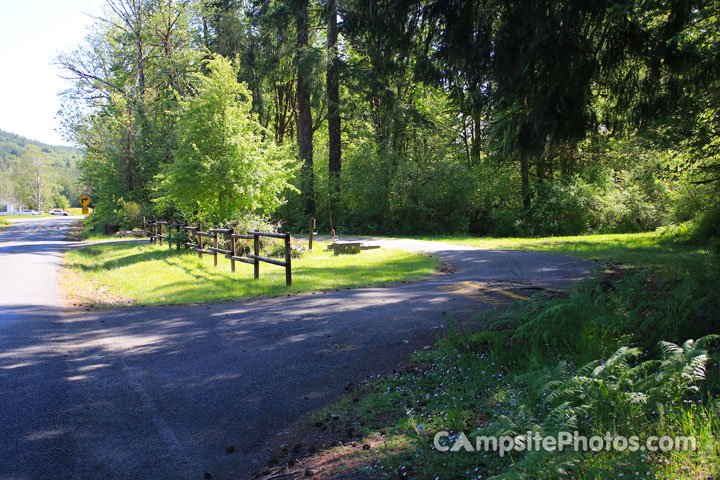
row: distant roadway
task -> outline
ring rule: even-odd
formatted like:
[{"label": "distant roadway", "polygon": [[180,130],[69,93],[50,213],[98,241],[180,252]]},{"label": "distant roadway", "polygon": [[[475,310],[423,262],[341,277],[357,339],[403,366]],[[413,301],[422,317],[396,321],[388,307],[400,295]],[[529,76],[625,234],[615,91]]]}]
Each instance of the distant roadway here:
[{"label": "distant roadway", "polygon": [[408,361],[413,351],[432,344],[449,316],[463,322],[478,312],[535,294],[537,288],[560,289],[586,276],[592,263],[572,257],[516,251],[491,251],[440,243],[404,240],[382,241],[382,246],[431,252],[457,268],[457,272],[414,283],[208,305],[138,308],[73,313],[63,311],[56,275],[63,252],[76,245],[65,239],[73,218],[61,217],[22,220],[0,231],[0,479],[201,479],[209,472],[213,479],[249,479],[257,452],[300,416],[340,398],[347,382],[359,382],[371,375],[389,373],[396,365]]}]

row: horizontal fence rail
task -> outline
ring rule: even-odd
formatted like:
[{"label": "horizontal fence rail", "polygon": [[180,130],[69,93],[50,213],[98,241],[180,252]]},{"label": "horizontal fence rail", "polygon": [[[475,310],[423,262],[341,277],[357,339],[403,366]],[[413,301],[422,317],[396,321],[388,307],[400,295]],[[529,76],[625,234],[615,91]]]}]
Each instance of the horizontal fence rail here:
[{"label": "horizontal fence rail", "polygon": [[[222,256],[230,260],[232,273],[236,271],[236,262],[254,265],[254,278],[258,280],[260,273],[260,263],[267,263],[285,268],[286,274],[286,286],[292,286],[291,235],[288,233],[281,233],[254,231],[250,231],[245,234],[237,233],[231,228],[211,228],[206,231],[202,231],[202,223],[195,226],[173,221],[160,221],[153,219],[149,224],[143,216],[142,221],[144,235],[148,235],[150,243],[163,245],[163,241],[167,239],[168,247],[172,249],[173,235],[175,229],[175,244],[178,249],[182,246],[197,253],[201,259],[203,254],[214,256],[214,265],[218,267],[218,257]],[[284,239],[284,260],[260,256],[260,237]],[[253,240],[253,254],[238,255],[236,240]],[[229,240],[230,248],[226,249],[220,248],[220,241],[221,235],[224,240]],[[210,239],[213,245],[203,246],[204,239]],[[185,232],[185,240],[181,240],[181,231]]]}]

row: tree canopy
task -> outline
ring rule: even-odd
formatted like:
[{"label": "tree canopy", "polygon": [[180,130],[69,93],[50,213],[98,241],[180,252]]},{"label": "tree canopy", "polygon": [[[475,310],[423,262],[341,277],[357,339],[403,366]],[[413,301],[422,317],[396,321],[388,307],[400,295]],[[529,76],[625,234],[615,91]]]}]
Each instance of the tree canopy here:
[{"label": "tree canopy", "polygon": [[[127,201],[138,202],[148,214],[199,213],[197,202],[215,204],[212,216],[230,218],[249,210],[274,216],[300,229],[312,215],[327,223],[329,193],[337,224],[344,230],[399,232],[464,232],[520,235],[598,231],[636,231],[689,220],[713,205],[720,176],[718,70],[718,1],[679,0],[585,1],[406,0],[261,0],[249,1],[173,0],[107,0],[107,12],[81,47],[58,58],[76,87],[67,93],[64,117],[68,135],[86,148],[82,179],[95,191],[102,215],[111,216]],[[257,189],[248,197],[244,179],[220,175],[241,157],[279,172],[275,178],[290,179],[293,165],[277,161],[270,139],[295,151],[297,173],[282,193],[278,183],[268,199]],[[210,108],[207,85],[197,79],[211,71],[207,59],[223,57],[237,68],[223,80],[247,86],[240,95],[228,94],[228,110],[236,115],[224,125],[207,121]],[[226,192],[210,203],[208,191]]]},{"label": "tree canopy", "polygon": [[167,193],[158,201],[171,203],[187,218],[197,217],[206,220],[222,221],[227,219],[228,213],[261,211],[271,213],[283,202],[281,196],[295,170],[285,149],[276,146],[272,138],[267,139],[265,129],[259,124],[251,110],[251,93],[236,80],[236,73],[229,61],[219,55],[206,62],[207,74],[195,74],[195,95],[182,102],[177,124],[178,144],[174,162],[168,168],[161,190]]}]

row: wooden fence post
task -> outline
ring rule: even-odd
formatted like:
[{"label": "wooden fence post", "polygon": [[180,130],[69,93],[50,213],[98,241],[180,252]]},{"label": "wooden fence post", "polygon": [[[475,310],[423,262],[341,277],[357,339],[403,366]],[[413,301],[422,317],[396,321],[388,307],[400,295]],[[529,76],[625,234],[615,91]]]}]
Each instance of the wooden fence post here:
[{"label": "wooden fence post", "polygon": [[162,246],[163,244],[163,224],[161,223],[158,224],[159,234],[159,245]]},{"label": "wooden fence post", "polygon": [[156,235],[157,231],[157,221],[154,217],[151,226],[152,230],[152,240],[153,244],[156,244],[157,243],[157,239]]},{"label": "wooden fence post", "polygon": [[[260,251],[259,246],[259,236],[258,234],[254,234],[254,254],[255,256],[259,256]],[[260,263],[256,258],[254,261],[254,277],[255,279],[259,279],[259,263]]]},{"label": "wooden fence post", "polygon": [[314,218],[310,218],[309,225],[309,250],[312,251],[313,243],[314,230],[316,225],[316,219]]},{"label": "wooden fence post", "polygon": [[168,248],[171,249],[172,247],[172,232],[174,220],[173,221],[172,219],[168,221]]},{"label": "wooden fence post", "polygon": [[231,244],[231,271],[234,273],[236,270],[236,262],[234,258],[236,255],[236,240],[233,236],[235,232],[234,228],[231,228],[230,234]]},{"label": "wooden fence post", "polygon": [[286,285],[291,287],[292,283],[291,258],[291,237],[290,233],[285,233],[285,246],[286,278]]},{"label": "wooden fence post", "polygon": [[[214,252],[214,266],[217,267],[218,263],[218,254],[217,250],[219,247],[219,235],[217,231],[215,231],[214,234],[214,245],[216,250]],[[217,225],[215,227],[217,230]]]},{"label": "wooden fence post", "polygon": [[142,225],[143,237],[144,239],[147,235],[146,230],[146,217],[144,216],[142,216]]},{"label": "wooden fence post", "polygon": [[196,233],[197,240],[198,246],[198,254],[199,258],[202,258],[202,238],[204,238],[200,234],[202,230],[202,224],[198,222],[198,227]]}]

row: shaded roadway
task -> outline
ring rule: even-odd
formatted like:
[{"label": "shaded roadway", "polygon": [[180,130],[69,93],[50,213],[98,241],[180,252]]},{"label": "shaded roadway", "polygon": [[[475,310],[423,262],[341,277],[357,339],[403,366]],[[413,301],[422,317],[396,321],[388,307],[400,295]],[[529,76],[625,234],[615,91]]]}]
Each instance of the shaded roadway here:
[{"label": "shaded roadway", "polygon": [[[258,467],[252,463],[257,452],[300,416],[340,398],[347,382],[359,382],[373,375],[386,374],[440,334],[447,315],[462,321],[479,312],[533,292],[525,287],[563,288],[588,274],[591,263],[571,257],[516,251],[490,251],[433,242],[383,241],[384,246],[432,252],[457,268],[457,272],[414,283],[207,305],[137,308],[75,313],[63,312],[55,274],[63,251],[76,245],[64,240],[70,220],[58,218],[26,221],[0,231],[0,479],[201,479],[206,471],[215,479],[246,479]],[[231,455],[224,450],[231,445],[236,449]]]}]

